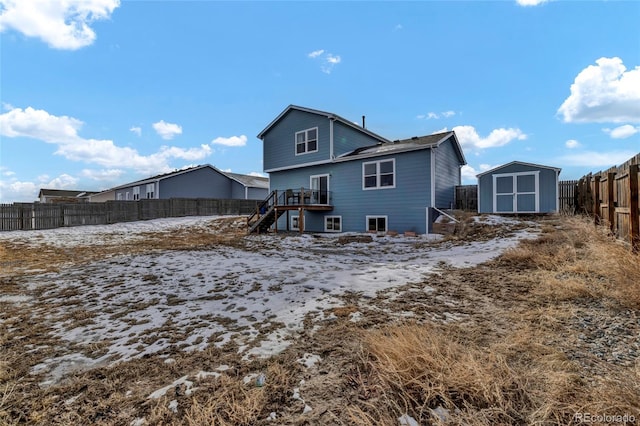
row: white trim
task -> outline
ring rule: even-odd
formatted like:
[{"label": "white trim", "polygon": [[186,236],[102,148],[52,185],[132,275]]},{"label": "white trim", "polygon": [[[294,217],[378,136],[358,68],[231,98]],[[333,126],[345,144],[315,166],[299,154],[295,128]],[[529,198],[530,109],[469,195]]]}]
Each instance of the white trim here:
[{"label": "white trim", "polygon": [[[304,155],[306,154],[318,152],[319,148],[319,129],[318,126],[295,132],[294,137],[294,152],[295,156]],[[315,129],[316,135],[315,141],[316,145],[315,150],[308,150],[308,145],[309,141],[308,136],[308,132]],[[305,137],[305,142],[304,140],[305,147],[305,151],[300,153],[297,152],[298,140],[297,135],[303,133],[304,133]]]},{"label": "white trim", "polygon": [[[342,232],[342,216],[340,215],[327,215],[325,216],[324,217],[324,231],[327,232]],[[336,230],[335,228],[330,230],[327,227],[327,219],[337,219],[335,218],[339,219],[340,223],[340,229]]]},{"label": "white trim", "polygon": [[385,227],[384,231],[377,231],[377,229],[376,228],[376,232],[387,232],[389,228],[389,224],[388,217],[387,215],[366,215],[365,228],[366,232],[369,232],[369,220],[372,219],[376,218],[374,219],[384,218],[385,220]]},{"label": "white trim", "polygon": [[493,168],[476,175],[477,178],[493,172],[498,170],[515,164],[533,167],[534,168],[541,168],[553,170],[557,171],[559,173],[562,169],[554,167],[518,161],[512,161],[512,162],[499,166]]},{"label": "white trim", "polygon": [[[309,187],[312,191],[314,190],[313,185],[312,183],[314,178],[319,178],[326,177],[327,179],[327,187],[326,191],[327,203],[327,205],[329,200],[330,186],[330,174],[328,173],[324,173],[326,174],[311,175],[309,179]],[[317,188],[318,191],[320,191],[320,188]]]},{"label": "white trim", "polygon": [[436,202],[435,187],[436,187],[435,182],[436,182],[435,177],[435,167],[436,163],[435,158],[435,150],[432,146],[431,148],[430,163],[430,168],[431,180],[430,184],[431,188],[431,198],[430,202],[432,207],[435,207]]},{"label": "white trim", "polygon": [[[362,190],[371,190],[392,189],[396,188],[396,180],[397,176],[396,169],[396,162],[394,157],[389,159],[377,160],[378,161],[362,162]],[[381,186],[381,180],[380,163],[384,162],[392,162],[393,168],[393,185]],[[370,164],[376,164],[376,187],[365,187],[365,166]]]},{"label": "white trim", "polygon": [[[540,170],[537,171],[532,171],[508,173],[494,174],[492,176],[492,182],[493,188],[492,192],[493,204],[492,213],[539,213],[539,199],[540,195],[539,184],[539,180]],[[529,176],[534,174],[534,192],[519,192],[517,188],[517,176]],[[518,210],[517,205],[517,201],[518,195],[534,195],[534,210],[530,211],[526,210],[522,211]],[[497,195],[512,195],[512,211],[497,212]],[[497,179],[504,177],[512,177],[512,193],[497,193]]]},{"label": "white trim", "polygon": [[330,117],[329,120],[329,157],[332,161],[334,158],[334,122],[335,118]]}]

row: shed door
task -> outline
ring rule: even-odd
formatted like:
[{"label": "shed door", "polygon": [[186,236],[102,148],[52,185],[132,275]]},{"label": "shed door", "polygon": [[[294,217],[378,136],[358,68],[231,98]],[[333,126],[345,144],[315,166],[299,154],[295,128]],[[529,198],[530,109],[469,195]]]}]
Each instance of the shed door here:
[{"label": "shed door", "polygon": [[539,211],[539,171],[533,172],[524,172],[508,174],[502,174],[494,175],[493,180],[494,186],[494,213],[534,213]]}]

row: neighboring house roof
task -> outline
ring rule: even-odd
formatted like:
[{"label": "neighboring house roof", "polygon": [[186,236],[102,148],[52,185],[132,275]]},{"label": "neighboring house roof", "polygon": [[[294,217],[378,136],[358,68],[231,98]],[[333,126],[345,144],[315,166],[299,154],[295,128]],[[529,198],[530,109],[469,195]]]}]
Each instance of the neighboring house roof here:
[{"label": "neighboring house roof", "polygon": [[86,191],[70,190],[46,189],[40,189],[38,197],[46,196],[49,197],[81,197],[91,195],[97,192]]},{"label": "neighboring house roof", "polygon": [[205,164],[171,172],[154,176],[141,180],[128,183],[113,188],[110,190],[115,190],[128,187],[141,185],[154,182],[205,168],[209,168],[247,187],[266,188],[268,189],[268,178],[224,172],[209,164]]},{"label": "neighboring house roof", "polygon": [[260,188],[269,189],[269,179],[266,177],[239,174],[227,172],[222,172],[223,174],[232,179],[247,187]]},{"label": "neighboring house roof", "polygon": [[279,115],[263,130],[259,133],[257,137],[262,140],[264,139],[264,135],[285,116],[292,110],[296,110],[318,115],[338,121],[356,130],[366,134],[378,140],[383,143],[390,142],[389,140],[368,130],[365,128],[358,125],[352,121],[346,119],[336,114],[332,113],[308,108],[294,105],[290,105]]},{"label": "neighboring house roof", "polygon": [[553,170],[560,174],[561,168],[556,167],[541,165],[532,163],[517,161],[513,161],[506,164],[498,166],[486,171],[476,175],[477,178],[494,172],[498,170],[515,164],[528,166],[538,168],[543,168]]},{"label": "neighboring house roof", "polygon": [[455,140],[454,148],[455,148],[461,164],[467,164],[460,145],[454,131],[446,132],[400,140],[378,144],[373,146],[359,148],[353,151],[340,156],[337,160],[345,158],[352,159],[357,158],[378,156],[410,151],[426,149],[432,148],[436,148],[451,137]]}]

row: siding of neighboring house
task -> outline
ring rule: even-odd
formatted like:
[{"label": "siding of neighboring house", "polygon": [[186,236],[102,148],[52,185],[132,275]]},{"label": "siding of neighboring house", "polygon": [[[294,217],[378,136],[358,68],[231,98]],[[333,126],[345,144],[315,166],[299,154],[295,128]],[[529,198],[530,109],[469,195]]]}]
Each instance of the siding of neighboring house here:
[{"label": "siding of neighboring house", "polygon": [[[228,199],[232,197],[231,179],[210,168],[205,167],[160,180],[160,185],[159,198],[163,199],[176,198],[213,198]],[[244,198],[244,191],[243,190],[240,198]]]},{"label": "siding of neighboring house", "polygon": [[435,207],[449,209],[455,207],[455,186],[461,185],[460,164],[460,160],[450,138],[435,149]]},{"label": "siding of neighboring house", "polygon": [[90,203],[91,202],[102,202],[111,201],[115,200],[115,191],[105,191],[95,194],[94,194],[88,197]]},{"label": "siding of neighboring house", "polygon": [[497,174],[507,174],[531,172],[539,172],[539,213],[546,213],[557,212],[558,192],[558,171],[552,168],[524,163],[517,162],[499,167],[478,176],[478,197],[479,201],[478,211],[481,213],[494,213],[494,197],[493,176]]},{"label": "siding of neighboring house", "polygon": [[[330,149],[329,145],[330,129],[328,118],[323,116],[303,111],[292,109],[277,123],[272,127],[264,139],[263,148],[264,170],[276,169],[282,167],[299,165],[323,160],[328,161]],[[304,130],[308,129],[318,127],[318,151],[299,155],[296,155],[295,133]]]}]

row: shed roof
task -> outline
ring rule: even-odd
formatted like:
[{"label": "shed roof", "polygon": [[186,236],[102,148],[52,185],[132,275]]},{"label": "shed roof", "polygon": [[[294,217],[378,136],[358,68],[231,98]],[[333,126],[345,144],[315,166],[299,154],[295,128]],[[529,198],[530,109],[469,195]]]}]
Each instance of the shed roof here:
[{"label": "shed roof", "polygon": [[476,175],[477,179],[478,178],[487,174],[493,173],[498,170],[515,164],[523,165],[532,167],[537,168],[541,168],[553,170],[560,174],[561,168],[556,167],[536,164],[532,163],[517,161],[513,161],[493,168]]}]

